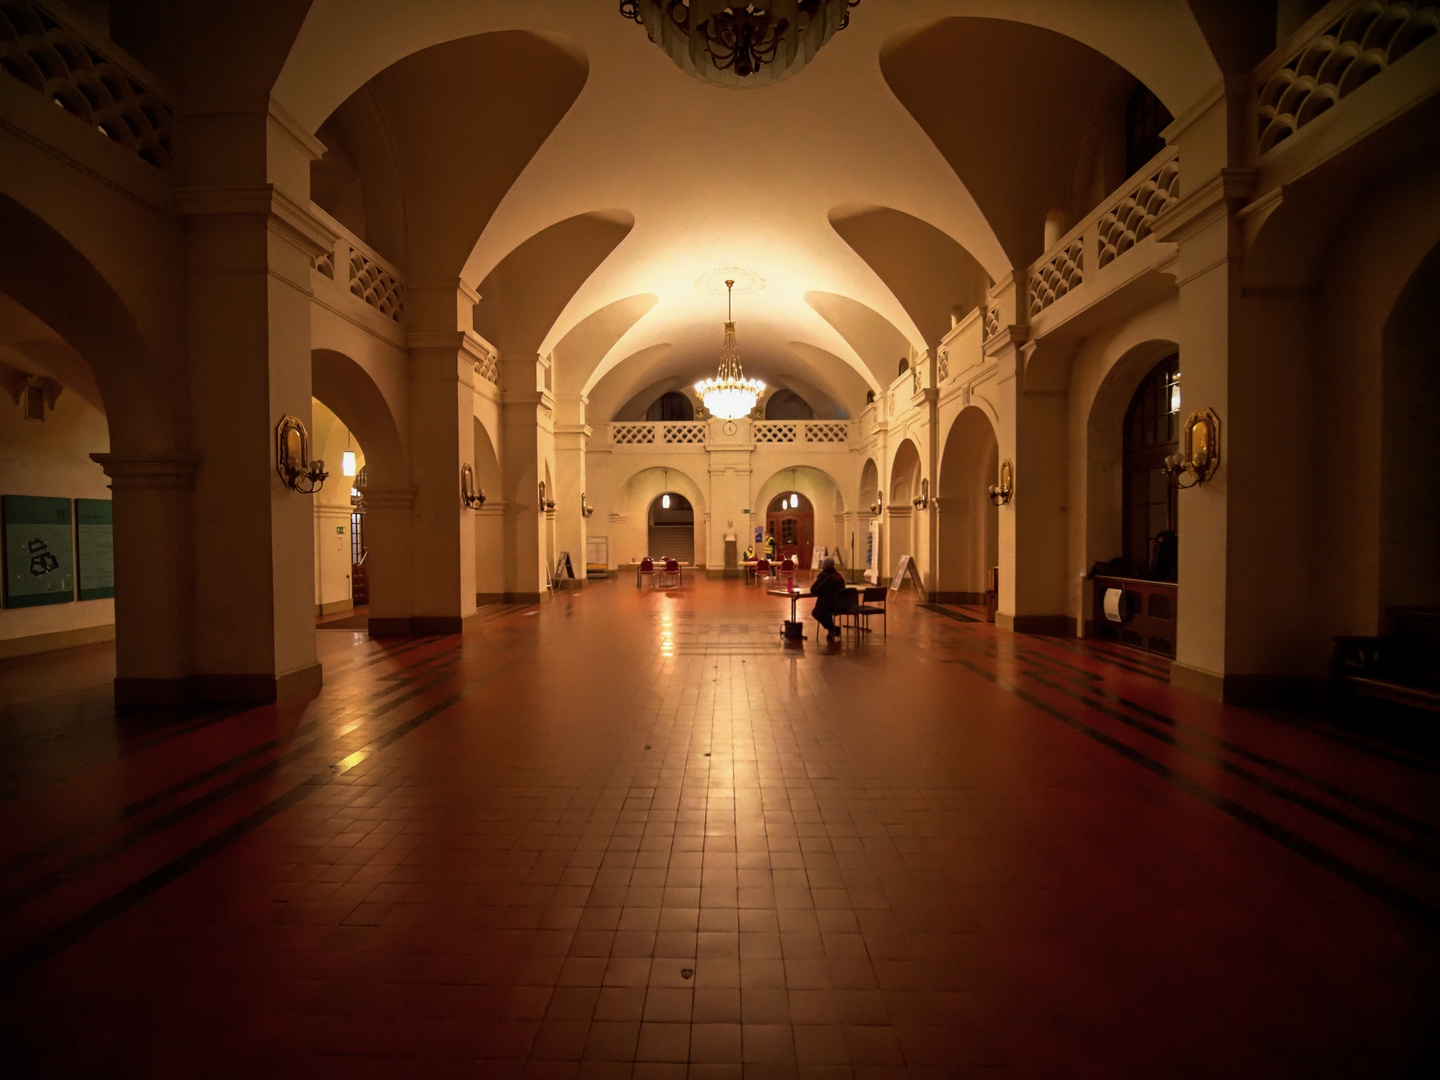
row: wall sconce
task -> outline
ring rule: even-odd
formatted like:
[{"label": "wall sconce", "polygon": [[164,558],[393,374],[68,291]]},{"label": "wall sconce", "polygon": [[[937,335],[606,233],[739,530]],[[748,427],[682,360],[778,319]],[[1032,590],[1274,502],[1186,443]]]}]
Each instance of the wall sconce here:
[{"label": "wall sconce", "polygon": [[1011,460],[1007,459],[1001,462],[999,469],[999,484],[989,486],[988,491],[990,501],[997,506],[1004,505],[1011,500],[1014,490],[1013,467]]},{"label": "wall sconce", "polygon": [[539,509],[543,512],[550,512],[554,510],[556,506],[555,500],[551,499],[547,500],[546,495],[546,485],[544,481],[539,482]]},{"label": "wall sconce", "polygon": [[[1182,489],[1198,486],[1212,478],[1218,467],[1220,423],[1217,415],[1211,409],[1202,409],[1192,413],[1184,424],[1181,443],[1182,451],[1168,456],[1164,463],[1165,472],[1171,483]],[[1183,482],[1188,477],[1189,483]]]},{"label": "wall sconce", "polygon": [[920,485],[921,494],[911,501],[917,510],[924,510],[929,506],[930,500],[928,478],[922,478]]},{"label": "wall sconce", "polygon": [[878,516],[882,513],[883,507],[883,492],[877,489],[876,501],[870,506],[870,512],[872,516]]},{"label": "wall sconce", "polygon": [[583,518],[589,518],[594,512],[594,508],[588,505],[586,499],[586,493],[582,491],[580,496],[581,508],[581,513]]},{"label": "wall sconce", "polygon": [[323,460],[309,460],[309,438],[307,430],[299,418],[289,415],[284,415],[276,428],[277,445],[276,464],[278,472],[286,486],[302,494],[313,494],[319,491],[328,477]]},{"label": "wall sconce", "polygon": [[467,509],[478,510],[482,508],[486,500],[484,492],[476,487],[473,469],[469,462],[461,465],[460,480],[462,503]]}]

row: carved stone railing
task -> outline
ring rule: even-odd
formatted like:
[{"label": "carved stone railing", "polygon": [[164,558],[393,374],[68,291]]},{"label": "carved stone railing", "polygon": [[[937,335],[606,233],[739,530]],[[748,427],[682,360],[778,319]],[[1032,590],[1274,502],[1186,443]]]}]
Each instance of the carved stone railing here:
[{"label": "carved stone railing", "polygon": [[1083,282],[1084,278],[1084,263],[1082,239],[1077,237],[1066,246],[1036,266],[1030,273],[1030,315],[1036,315]]},{"label": "carved stone railing", "polygon": [[172,107],[128,59],[122,61],[119,49],[91,39],[77,27],[67,25],[63,17],[30,0],[7,0],[0,8],[0,71],[30,87],[97,133],[160,169],[171,162]]},{"label": "carved stone railing", "polygon": [[709,425],[707,421],[667,421],[615,423],[610,425],[610,441],[613,446],[689,446],[704,447],[707,442]]},{"label": "carved stone railing", "polygon": [[1000,331],[1000,312],[998,303],[992,301],[985,307],[982,326],[982,342],[987,341]]},{"label": "carved stone railing", "polygon": [[352,295],[396,323],[402,323],[405,286],[402,278],[395,268],[351,233],[344,226],[312,202],[310,212],[338,235],[334,247],[313,257],[310,265],[323,276],[336,281],[337,268],[342,268],[346,278],[341,282]]},{"label": "carved stone railing", "polygon": [[848,445],[850,438],[850,423],[846,421],[826,421],[822,420],[798,421],[756,421],[751,424],[753,441],[757,444],[817,444]]},{"label": "carved stone railing", "polygon": [[1432,0],[1389,2],[1382,0],[1349,0],[1328,5],[1301,28],[1289,45],[1256,70],[1253,81],[1255,124],[1258,151],[1262,156],[1316,118],[1333,107],[1354,90],[1375,77],[1440,30],[1440,10]]},{"label": "carved stone railing", "polygon": [[[1160,214],[1180,197],[1178,147],[1167,147],[1052,247],[1028,272],[1029,299],[1028,312],[1032,318],[1085,282],[1086,274],[1105,268],[1150,235]],[[998,331],[998,312],[993,330],[987,310],[985,338]]]},{"label": "carved stone railing", "polygon": [[485,352],[483,358],[476,365],[476,373],[483,379],[498,386],[500,381],[500,368],[498,356],[494,353]]}]

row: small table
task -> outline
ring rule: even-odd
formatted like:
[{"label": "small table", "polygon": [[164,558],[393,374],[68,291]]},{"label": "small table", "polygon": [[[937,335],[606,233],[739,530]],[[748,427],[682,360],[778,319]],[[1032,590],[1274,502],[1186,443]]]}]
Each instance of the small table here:
[{"label": "small table", "polygon": [[767,595],[787,597],[791,599],[791,622],[797,622],[796,607],[799,599],[812,596],[808,592],[800,591],[792,591],[784,589],[767,589]]}]

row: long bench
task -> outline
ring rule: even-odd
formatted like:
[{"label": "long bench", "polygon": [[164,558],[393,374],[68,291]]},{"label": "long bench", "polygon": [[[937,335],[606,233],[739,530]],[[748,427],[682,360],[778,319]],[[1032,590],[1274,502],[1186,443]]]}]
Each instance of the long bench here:
[{"label": "long bench", "polygon": [[1338,636],[1331,670],[1332,684],[1339,708],[1352,708],[1363,699],[1381,700],[1407,707],[1440,713],[1440,608],[1393,609],[1389,614],[1394,631],[1390,637],[1357,636]]}]

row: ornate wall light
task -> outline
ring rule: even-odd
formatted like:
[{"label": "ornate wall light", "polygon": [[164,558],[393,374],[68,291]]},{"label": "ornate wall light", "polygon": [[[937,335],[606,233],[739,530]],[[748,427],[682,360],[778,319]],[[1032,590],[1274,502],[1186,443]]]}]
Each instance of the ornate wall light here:
[{"label": "ornate wall light", "polygon": [[467,509],[478,510],[482,508],[486,500],[486,496],[483,491],[476,486],[473,468],[468,462],[461,465],[460,480],[462,503]]},{"label": "ornate wall light", "polygon": [[1164,463],[1165,472],[1171,483],[1182,489],[1196,487],[1212,478],[1218,467],[1219,455],[1220,421],[1211,409],[1201,409],[1190,414],[1182,429],[1182,451],[1168,456]]},{"label": "ornate wall light", "polygon": [[1013,496],[1014,488],[1013,466],[1011,460],[1007,459],[1001,462],[999,469],[999,484],[989,486],[988,491],[990,501],[997,506],[1003,505],[1009,502]]},{"label": "ornate wall light", "polygon": [[543,512],[550,512],[554,510],[556,506],[555,500],[546,498],[546,483],[541,480],[538,486],[539,490],[539,509]]},{"label": "ornate wall light", "polygon": [[586,493],[582,491],[580,495],[580,511],[583,518],[587,518],[594,514],[594,508],[588,505],[586,498]]},{"label": "ornate wall light", "polygon": [[920,494],[911,501],[917,510],[924,510],[930,505],[929,483],[928,478],[922,478],[920,485]]},{"label": "ornate wall light", "polygon": [[307,429],[299,418],[285,414],[276,427],[276,468],[286,486],[302,494],[313,494],[320,491],[329,474],[325,470],[323,460],[309,460],[309,438]]},{"label": "ornate wall light", "polygon": [[862,0],[753,0],[743,5],[733,0],[620,0],[620,15],[643,26],[652,42],[661,47],[682,70],[706,82],[726,87],[753,87],[778,82],[805,66],[836,32],[848,26],[850,10]]},{"label": "ornate wall light", "polygon": [[870,507],[870,512],[872,516],[877,516],[881,515],[883,508],[883,491],[877,489],[876,500]]}]

